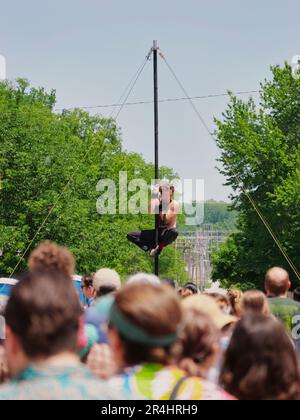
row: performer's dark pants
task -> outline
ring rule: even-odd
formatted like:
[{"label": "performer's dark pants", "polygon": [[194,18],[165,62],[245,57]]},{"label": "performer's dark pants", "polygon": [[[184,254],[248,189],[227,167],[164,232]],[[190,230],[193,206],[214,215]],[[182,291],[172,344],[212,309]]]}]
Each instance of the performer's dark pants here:
[{"label": "performer's dark pants", "polygon": [[[141,232],[132,232],[127,235],[127,239],[131,242],[135,244],[139,247],[146,252],[156,247],[156,230],[146,230]],[[178,233],[176,229],[164,229],[160,228],[159,231],[159,244],[162,248],[171,244],[176,241],[177,237],[178,237]]]}]

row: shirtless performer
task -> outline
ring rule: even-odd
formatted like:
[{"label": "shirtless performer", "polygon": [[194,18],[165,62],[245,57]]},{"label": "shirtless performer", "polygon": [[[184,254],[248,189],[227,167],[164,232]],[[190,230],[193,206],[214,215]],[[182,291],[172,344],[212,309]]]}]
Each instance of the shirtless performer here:
[{"label": "shirtless performer", "polygon": [[177,225],[177,216],[180,207],[178,202],[174,200],[174,195],[175,191],[174,187],[164,183],[165,184],[155,186],[152,192],[151,202],[149,208],[149,214],[157,214],[159,211],[159,237],[158,246],[156,246],[156,230],[147,230],[140,232],[132,232],[127,235],[127,239],[138,246],[145,252],[150,252],[151,257],[155,257],[161,254],[162,250],[167,246],[175,242],[178,236]]}]

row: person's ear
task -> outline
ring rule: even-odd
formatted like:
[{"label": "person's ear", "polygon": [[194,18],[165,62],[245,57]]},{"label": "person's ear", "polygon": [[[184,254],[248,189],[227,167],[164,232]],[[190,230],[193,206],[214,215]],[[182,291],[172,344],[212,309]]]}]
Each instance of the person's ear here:
[{"label": "person's ear", "polygon": [[289,281],[288,284],[288,290],[290,290],[292,286],[291,281]]}]

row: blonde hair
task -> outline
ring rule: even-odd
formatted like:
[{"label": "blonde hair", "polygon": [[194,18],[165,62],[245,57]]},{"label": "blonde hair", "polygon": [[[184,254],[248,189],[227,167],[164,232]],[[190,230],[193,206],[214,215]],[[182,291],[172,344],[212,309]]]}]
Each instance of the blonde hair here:
[{"label": "blonde hair", "polygon": [[235,289],[233,289],[229,291],[228,296],[232,309],[233,313],[231,314],[239,318],[241,317],[242,313],[242,305],[243,293],[241,290]]}]

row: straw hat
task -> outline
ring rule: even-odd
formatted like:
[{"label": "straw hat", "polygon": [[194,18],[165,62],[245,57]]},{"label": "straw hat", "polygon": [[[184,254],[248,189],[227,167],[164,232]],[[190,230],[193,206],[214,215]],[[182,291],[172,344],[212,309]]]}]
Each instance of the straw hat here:
[{"label": "straw hat", "polygon": [[182,307],[185,309],[198,309],[209,316],[213,321],[218,328],[221,329],[233,323],[237,322],[237,318],[233,316],[224,314],[219,307],[212,297],[204,295],[194,295],[187,298],[182,301]]}]

